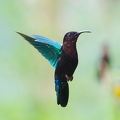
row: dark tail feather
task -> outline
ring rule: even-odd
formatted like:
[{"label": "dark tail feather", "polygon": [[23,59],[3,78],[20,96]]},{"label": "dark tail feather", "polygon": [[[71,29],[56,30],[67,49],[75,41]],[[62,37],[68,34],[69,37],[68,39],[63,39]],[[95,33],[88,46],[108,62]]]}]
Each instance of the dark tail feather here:
[{"label": "dark tail feather", "polygon": [[59,103],[62,107],[66,107],[66,106],[68,102],[69,94],[69,87],[67,81],[55,80],[55,87],[57,99],[57,103],[59,106]]}]

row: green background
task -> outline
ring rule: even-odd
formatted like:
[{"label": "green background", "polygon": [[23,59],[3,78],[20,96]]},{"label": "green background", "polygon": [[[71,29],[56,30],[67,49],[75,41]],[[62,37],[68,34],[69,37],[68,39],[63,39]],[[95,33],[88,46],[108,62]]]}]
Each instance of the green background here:
[{"label": "green background", "polygon": [[[57,0],[0,0],[0,120],[75,120],[120,120],[120,100],[115,98],[112,91],[113,86],[120,77],[120,51],[120,1],[118,0]],[[87,29],[93,32],[90,34],[81,34],[77,43],[77,47],[79,56],[79,64],[75,72],[73,81],[69,82],[70,90],[70,96],[68,105],[65,109],[56,104],[56,97],[54,87],[54,68],[50,65],[48,61],[43,58],[37,51],[37,50],[16,33],[15,31],[21,32],[28,35],[36,34],[45,36],[53,39],[61,43],[63,39],[64,34],[69,31],[76,31],[85,30]],[[101,55],[101,51],[103,43],[108,43],[111,57],[111,68],[108,74],[109,78],[107,82],[99,82],[96,77],[96,67],[99,62]]]}]

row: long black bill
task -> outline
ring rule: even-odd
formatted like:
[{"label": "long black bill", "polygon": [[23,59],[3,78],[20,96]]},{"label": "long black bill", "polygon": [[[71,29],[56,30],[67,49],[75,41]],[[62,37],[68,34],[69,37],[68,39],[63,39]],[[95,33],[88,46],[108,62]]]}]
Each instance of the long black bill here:
[{"label": "long black bill", "polygon": [[91,33],[91,31],[87,30],[82,30],[84,31],[80,31],[76,34],[79,35],[82,33]]}]

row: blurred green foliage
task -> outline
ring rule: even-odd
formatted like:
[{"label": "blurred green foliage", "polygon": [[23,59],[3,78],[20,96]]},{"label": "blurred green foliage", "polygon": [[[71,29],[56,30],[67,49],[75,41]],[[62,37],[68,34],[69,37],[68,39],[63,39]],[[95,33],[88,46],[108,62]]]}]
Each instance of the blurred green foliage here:
[{"label": "blurred green foliage", "polygon": [[[83,0],[63,0],[65,1],[57,0],[0,0],[0,120],[62,120],[74,120],[72,119],[81,120],[120,120],[120,101],[115,99],[112,93],[112,86],[115,81],[119,78],[120,74],[120,70],[119,66],[120,62],[120,57],[119,53],[120,47],[120,36],[119,32],[120,28],[120,13],[119,15],[120,7],[120,0],[91,0],[87,1]],[[93,32],[90,34],[84,34],[80,36],[77,45],[78,52],[79,56],[79,64],[74,75],[74,79],[70,84],[70,97],[68,105],[65,109],[56,104],[56,99],[54,87],[54,70],[48,62],[28,43],[20,36],[15,33],[15,31],[21,32],[29,35],[36,34],[46,36],[55,40],[61,43],[64,35],[66,32],[75,30],[76,31],[87,29]],[[101,53],[101,47],[104,42],[108,43],[110,50],[112,61],[112,66],[109,72],[109,76],[110,78],[108,83],[102,82],[100,84],[95,76],[96,70],[96,64],[98,63]]]}]

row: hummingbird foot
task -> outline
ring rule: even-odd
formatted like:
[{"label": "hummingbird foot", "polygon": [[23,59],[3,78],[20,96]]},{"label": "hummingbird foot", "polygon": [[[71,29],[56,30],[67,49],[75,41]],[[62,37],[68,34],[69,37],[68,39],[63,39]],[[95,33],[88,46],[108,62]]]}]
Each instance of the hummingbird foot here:
[{"label": "hummingbird foot", "polygon": [[66,74],[65,76],[67,80],[68,81],[72,81],[73,80],[73,76],[69,76]]}]

